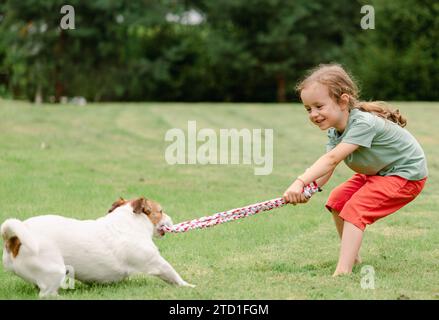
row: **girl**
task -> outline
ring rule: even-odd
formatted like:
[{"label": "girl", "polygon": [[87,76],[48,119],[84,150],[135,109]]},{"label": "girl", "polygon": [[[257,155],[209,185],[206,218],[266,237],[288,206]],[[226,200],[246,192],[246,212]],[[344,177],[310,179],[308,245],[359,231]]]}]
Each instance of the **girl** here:
[{"label": "girl", "polygon": [[303,203],[309,201],[302,194],[303,187],[315,180],[320,187],[328,181],[337,165],[343,160],[356,174],[331,192],[326,207],[332,214],[341,240],[340,256],[334,275],[351,273],[354,264],[361,262],[359,252],[365,227],[373,222],[394,212],[413,200],[423,189],[427,175],[427,167],[424,152],[415,138],[404,128],[406,121],[397,110],[391,110],[388,105],[382,102],[358,102],[358,89],[354,81],[339,64],[319,65],[297,86],[297,90],[312,123],[322,130],[328,130],[327,152],[293,182],[283,195],[285,201],[292,204]]}]

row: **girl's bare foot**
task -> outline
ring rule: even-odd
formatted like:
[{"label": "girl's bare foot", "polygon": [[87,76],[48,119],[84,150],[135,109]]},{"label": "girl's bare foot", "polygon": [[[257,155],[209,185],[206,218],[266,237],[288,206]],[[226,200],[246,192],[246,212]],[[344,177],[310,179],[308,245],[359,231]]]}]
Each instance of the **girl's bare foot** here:
[{"label": "girl's bare foot", "polygon": [[331,276],[335,277],[345,275],[351,274],[352,273],[351,271],[335,270],[334,274]]},{"label": "girl's bare foot", "polygon": [[[341,275],[351,274],[353,272],[349,271],[341,270],[336,270],[333,275],[333,277],[335,277]],[[357,265],[362,263],[362,260],[360,256],[358,254],[355,260],[354,265]]]}]

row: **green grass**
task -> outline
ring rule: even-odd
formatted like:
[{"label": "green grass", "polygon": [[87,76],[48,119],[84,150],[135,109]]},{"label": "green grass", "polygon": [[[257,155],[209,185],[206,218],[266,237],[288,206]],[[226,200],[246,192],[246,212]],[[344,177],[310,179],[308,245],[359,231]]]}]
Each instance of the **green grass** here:
[{"label": "green grass", "polygon": [[[0,222],[9,217],[25,219],[31,216],[52,213],[83,219],[101,217],[118,196],[130,198],[142,195],[160,202],[176,223],[280,196],[291,181],[325,151],[326,135],[310,124],[302,106],[291,104],[164,104],[152,103],[130,104],[90,104],[85,107],[50,105],[36,106],[25,103],[0,100]],[[75,290],[60,290],[61,299],[399,299],[439,299],[439,222],[438,215],[439,133],[436,122],[439,117],[439,103],[396,103],[409,120],[408,128],[422,144],[428,158],[430,176],[425,189],[417,199],[396,213],[367,228],[361,252],[364,264],[375,268],[375,290],[361,289],[361,266],[355,267],[353,274],[335,279],[331,277],[337,261],[339,241],[331,218],[324,208],[325,201],[331,189],[353,174],[345,165],[341,164],[323,192],[314,196],[307,205],[285,207],[252,217],[203,230],[197,230],[181,234],[169,234],[156,242],[162,254],[187,281],[197,285],[196,289],[174,287],[156,278],[140,275],[112,285],[89,285],[77,283]],[[274,167],[271,175],[255,177],[253,165],[168,165],[164,159],[165,149],[170,143],[164,141],[165,132],[172,128],[181,128],[186,131],[188,120],[197,120],[197,128],[249,128],[274,128]],[[32,285],[0,267],[0,299],[37,299],[37,291]]]}]

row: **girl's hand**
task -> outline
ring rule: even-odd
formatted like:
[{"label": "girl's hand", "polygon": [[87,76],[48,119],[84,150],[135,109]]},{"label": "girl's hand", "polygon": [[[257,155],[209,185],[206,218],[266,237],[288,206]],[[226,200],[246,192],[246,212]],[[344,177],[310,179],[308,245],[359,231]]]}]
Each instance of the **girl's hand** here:
[{"label": "girl's hand", "polygon": [[304,203],[308,202],[309,198],[308,200],[303,194],[303,190],[304,186],[303,182],[299,180],[295,180],[291,185],[284,193],[283,198],[286,203],[290,203],[294,205],[298,203]]}]

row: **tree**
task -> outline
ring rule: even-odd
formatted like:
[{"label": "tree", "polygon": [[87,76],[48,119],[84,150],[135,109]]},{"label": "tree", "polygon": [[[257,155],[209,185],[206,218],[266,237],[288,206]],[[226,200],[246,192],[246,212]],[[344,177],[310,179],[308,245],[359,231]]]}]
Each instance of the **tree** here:
[{"label": "tree", "polygon": [[[220,61],[226,60],[230,63],[232,72],[236,75],[234,61],[244,66],[243,71],[247,73],[247,77],[252,79],[257,78],[270,81],[275,83],[277,101],[282,102],[289,100],[293,93],[293,82],[308,68],[318,63],[339,60],[342,56],[342,47],[348,35],[359,32],[356,20],[360,11],[359,2],[351,1],[334,1],[324,0],[319,2],[302,0],[293,1],[271,0],[256,0],[252,1],[236,0],[211,1],[206,0],[201,4],[197,0],[197,4],[206,10],[207,20],[213,31],[215,41],[219,41],[220,45],[212,45],[216,50],[211,51],[213,61],[220,68],[224,67]],[[239,83],[245,87],[247,83]]]},{"label": "tree", "polygon": [[62,17],[60,10],[65,3],[60,0],[35,1],[31,0],[6,0],[2,7],[5,17],[0,26],[0,47],[9,48],[5,51],[4,66],[10,76],[11,87],[15,97],[23,96],[30,99],[34,96],[42,94],[46,97],[53,95],[58,102],[63,95],[83,95],[92,100],[109,99],[117,99],[124,96],[126,83],[124,81],[132,66],[131,61],[142,57],[131,56],[131,52],[125,48],[132,48],[126,42],[135,39],[135,34],[130,33],[133,25],[143,24],[144,29],[152,28],[165,23],[166,1],[155,2],[107,0],[89,1],[73,0],[68,3],[75,8],[75,24],[77,28],[73,30],[62,30],[59,25]]},{"label": "tree", "polygon": [[[61,96],[83,96],[92,101],[112,100],[135,101],[147,100],[170,101],[289,101],[295,98],[294,85],[306,70],[320,63],[339,62],[346,65],[361,81],[364,97],[384,99],[439,99],[437,87],[439,68],[438,58],[439,46],[439,6],[435,0],[364,0],[320,1],[298,0],[154,0],[98,0],[94,1],[72,0],[68,2],[75,8],[75,30],[64,30],[60,28],[62,0],[3,0],[0,4],[0,94],[33,100],[48,100],[51,96],[58,102]],[[360,26],[362,4],[372,5],[375,9],[376,24],[374,30],[362,30]],[[204,19],[194,24],[188,23],[188,16],[196,10]]]},{"label": "tree", "polygon": [[375,30],[364,30],[356,40],[358,49],[351,53],[349,65],[361,81],[362,85],[363,97],[370,99],[391,100],[439,100],[438,84],[439,80],[439,18],[439,2],[432,0],[396,0],[392,1],[378,0],[366,1],[375,8],[375,15],[376,23]]}]

